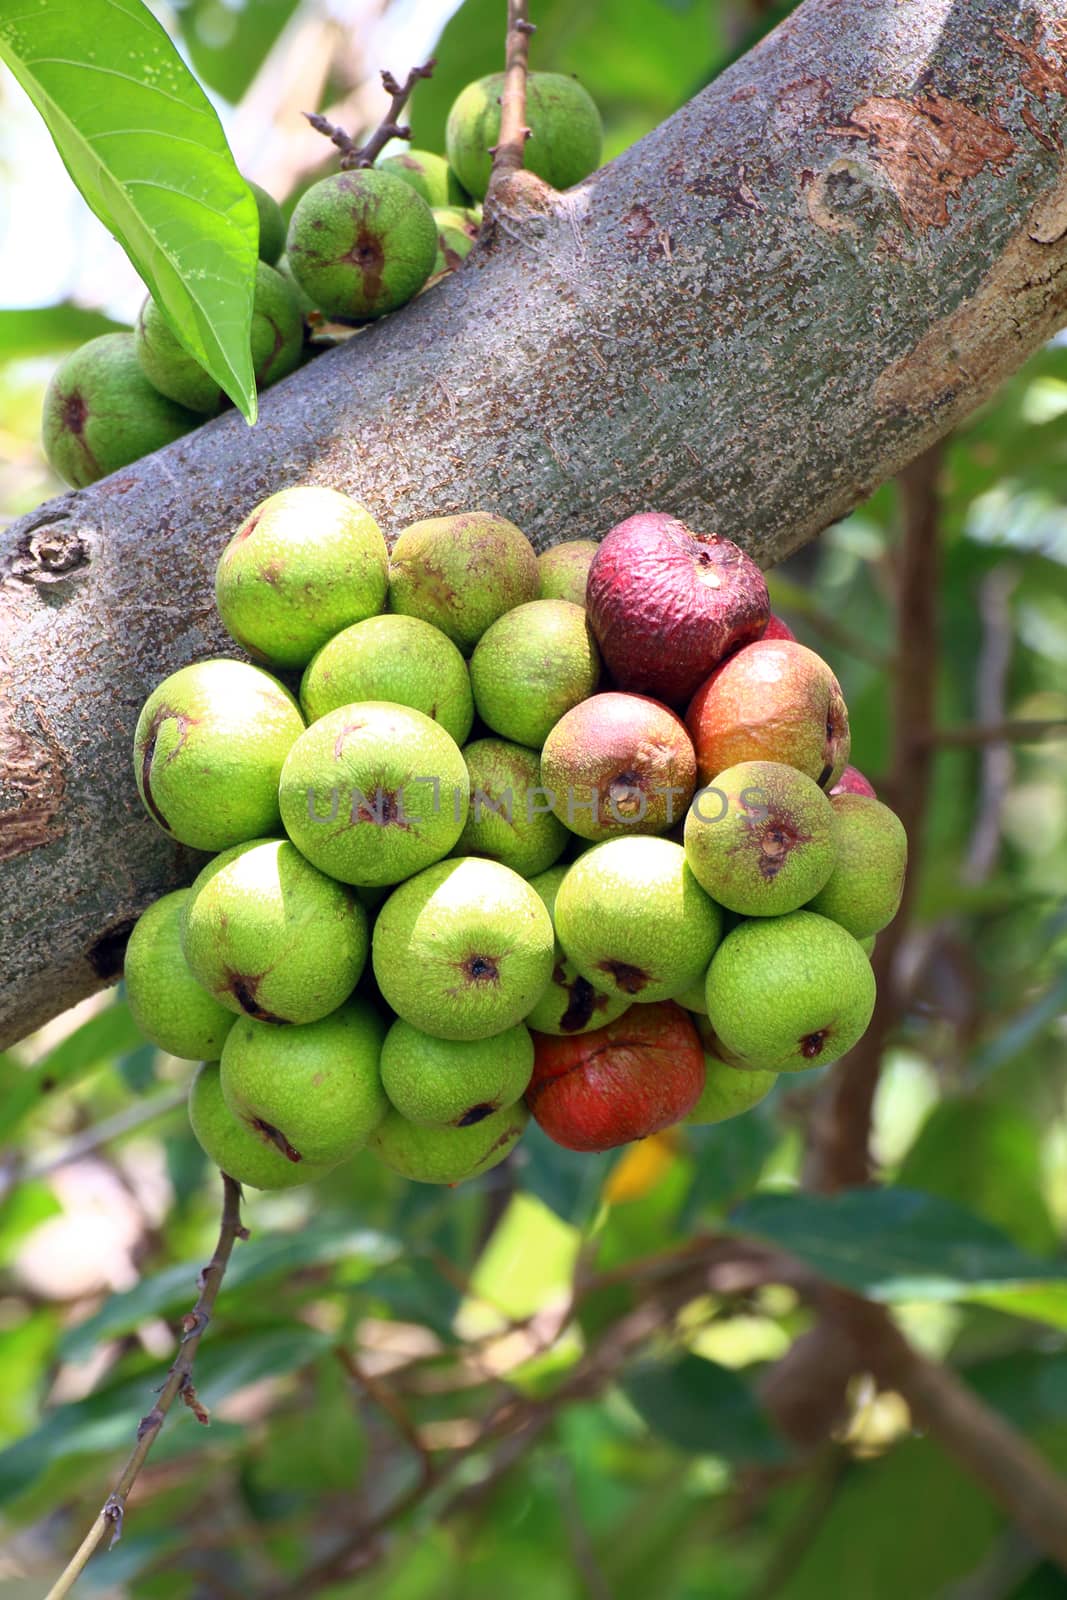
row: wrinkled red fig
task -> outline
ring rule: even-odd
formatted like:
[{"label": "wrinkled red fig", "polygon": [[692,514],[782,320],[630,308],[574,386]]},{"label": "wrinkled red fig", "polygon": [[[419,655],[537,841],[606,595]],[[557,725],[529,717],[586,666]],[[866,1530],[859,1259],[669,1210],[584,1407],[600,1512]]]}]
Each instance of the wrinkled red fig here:
[{"label": "wrinkled red fig", "polygon": [[616,687],[656,698],[674,707],[683,706],[719,661],[740,646],[761,637],[769,617],[769,599],[763,575],[756,563],[728,539],[694,534],[681,521],[665,513],[646,512],[628,518],[605,535],[590,566],[586,595],[588,618]]}]

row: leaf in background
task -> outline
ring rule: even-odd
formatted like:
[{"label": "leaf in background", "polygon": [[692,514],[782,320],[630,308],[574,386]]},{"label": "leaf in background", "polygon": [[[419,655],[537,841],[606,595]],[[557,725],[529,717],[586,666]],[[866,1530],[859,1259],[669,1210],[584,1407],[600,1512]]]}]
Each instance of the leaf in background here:
[{"label": "leaf in background", "polygon": [[536,1196],[563,1220],[581,1229],[589,1222],[599,1207],[603,1181],[619,1156],[619,1150],[592,1155],[569,1151],[551,1141],[532,1120],[513,1161],[524,1189]]},{"label": "leaf in background", "polygon": [[124,1002],[112,1002],[78,1027],[31,1068],[22,1068],[11,1062],[0,1076],[0,1140],[8,1140],[19,1124],[47,1096],[71,1086],[90,1071],[115,1056],[138,1048],[144,1041]]},{"label": "leaf in background", "polygon": [[7,362],[74,348],[99,335],[124,330],[124,325],[114,321],[103,314],[68,302],[61,302],[53,305],[29,309],[0,311],[0,361]]},{"label": "leaf in background", "polygon": [[684,1451],[717,1455],[731,1461],[771,1463],[784,1461],[788,1453],[748,1385],[733,1372],[703,1358],[687,1354],[667,1362],[650,1361],[637,1364],[621,1379],[621,1387],[636,1410],[652,1431]]},{"label": "leaf in background", "polygon": [[258,410],[249,336],[259,235],[255,202],[234,163],[217,116],[160,25],[139,0],[50,0],[32,11],[0,6],[0,54],[42,115],[73,180],[94,212],[122,245],[182,342],[253,423]]},{"label": "leaf in background", "polygon": [[[237,1244],[219,1298],[220,1314],[233,1314],[234,1302],[245,1288],[310,1267],[340,1262],[364,1264],[368,1270],[395,1260],[401,1253],[401,1244],[382,1234],[337,1220],[316,1222],[294,1233],[272,1235]],[[86,1359],[99,1342],[125,1334],[150,1317],[164,1316],[188,1309],[196,1298],[196,1280],[202,1261],[180,1263],[145,1279],[131,1289],[111,1296],[95,1314],[68,1331],[62,1342],[61,1356],[70,1362]]]},{"label": "leaf in background", "polygon": [[931,1111],[895,1178],[901,1187],[935,1195],[957,1203],[999,1228],[1024,1249],[1040,1253],[1054,1250],[1058,1239],[1041,1188],[1041,1149],[1037,1126],[1032,1119],[1009,1105],[970,1099],[945,1100]]},{"label": "leaf in background", "polygon": [[1067,1262],[1041,1260],[1024,1252],[990,1224],[945,1199],[897,1188],[851,1190],[830,1197],[799,1192],[757,1194],[730,1214],[731,1229],[761,1238],[782,1248],[830,1281],[884,1303],[912,1300],[966,1300],[980,1297],[985,1304],[998,1304],[1005,1289],[1003,1309],[1012,1310],[1011,1298],[1020,1287],[1067,1284]]},{"label": "leaf in background", "polygon": [[687,1128],[695,1170],[679,1223],[680,1230],[687,1233],[701,1213],[721,1214],[754,1187],[770,1155],[781,1139],[769,1118],[758,1110],[719,1124]]},{"label": "leaf in background", "polygon": [[179,5],[178,18],[193,67],[201,80],[232,104],[241,100],[300,0],[250,0],[238,7],[220,0],[186,0]]},{"label": "leaf in background", "polygon": [[1003,1029],[979,1048],[972,1060],[969,1075],[974,1079],[982,1079],[1004,1064],[1018,1056],[1067,1006],[1067,971],[1063,971],[1046,990],[1024,1007]]}]

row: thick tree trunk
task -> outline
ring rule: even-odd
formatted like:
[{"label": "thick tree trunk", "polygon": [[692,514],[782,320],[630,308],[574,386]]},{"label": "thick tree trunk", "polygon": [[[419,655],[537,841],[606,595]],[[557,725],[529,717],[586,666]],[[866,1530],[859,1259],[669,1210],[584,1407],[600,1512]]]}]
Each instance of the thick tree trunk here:
[{"label": "thick tree trunk", "polygon": [[329,483],[364,499],[390,534],[416,517],[478,505],[511,515],[540,544],[601,533],[636,508],[663,507],[739,540],[766,565],[808,540],[965,415],[1067,318],[1067,174],[1059,131],[1067,95],[1067,0],[809,0],[780,29],[652,135],[547,210],[529,199],[498,220],[462,270],[390,320],[323,356],[265,396],[255,431],[231,414],[88,491],[51,503],[9,531],[0,554],[0,874],[0,1042],[12,1040],[116,975],[129,924],[160,891],[188,878],[197,859],[167,842],[139,807],[130,765],[131,733],[141,700],[161,677],[185,662],[229,647],[212,613],[212,568],[241,515],[265,494],[297,480]]}]

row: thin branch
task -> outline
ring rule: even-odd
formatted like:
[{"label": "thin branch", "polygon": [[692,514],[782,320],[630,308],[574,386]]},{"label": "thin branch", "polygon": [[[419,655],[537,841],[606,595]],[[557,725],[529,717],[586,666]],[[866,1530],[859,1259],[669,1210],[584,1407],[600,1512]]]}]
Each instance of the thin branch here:
[{"label": "thin branch", "polygon": [[121,1538],[128,1496],[175,1400],[180,1397],[201,1423],[208,1423],[208,1413],[199,1400],[192,1382],[192,1369],[199,1343],[208,1326],[236,1238],[248,1237],[240,1218],[241,1188],[234,1180],[223,1174],[223,1201],[219,1235],[213,1257],[199,1277],[199,1297],[192,1311],[183,1317],[179,1353],[170,1369],[155,1406],[140,1421],[133,1450],[117,1482],[81,1546],[45,1599],[59,1600],[70,1592],[95,1550],[109,1536],[109,1548]]},{"label": "thin branch", "polygon": [[529,38],[536,28],[527,19],[527,0],[508,0],[508,11],[504,83],[501,98],[501,121],[498,142],[490,152],[493,158],[489,192],[493,196],[507,175],[523,170],[525,145],[531,133],[526,121],[526,109]]},{"label": "thin branch", "polygon": [[364,1370],[353,1353],[343,1347],[338,1347],[336,1355],[344,1369],[369,1397],[390,1419],[419,1461],[422,1486],[428,1487],[436,1477],[434,1462],[404,1406],[386,1385],[380,1383]]},{"label": "thin branch", "polygon": [[910,858],[902,903],[894,921],[878,937],[872,963],[878,987],[874,1015],[865,1037],[834,1067],[811,1120],[808,1186],[828,1192],[870,1181],[869,1128],[885,1045],[899,1018],[899,997],[893,980],[917,880],[923,821],[928,798],[932,763],[931,729],[934,725],[938,647],[937,604],[940,500],[938,482],[945,449],[943,441],[915,460],[899,477],[903,525],[896,586],[897,646],[894,678],[893,757],[886,791],[907,832]]},{"label": "thin branch", "polygon": [[167,1090],[151,1098],[135,1102],[113,1116],[103,1120],[32,1160],[26,1161],[14,1156],[8,1161],[0,1163],[0,1203],[21,1183],[45,1177],[65,1166],[94,1153],[113,1141],[184,1106],[189,1092],[184,1088],[180,1090]]},{"label": "thin branch", "polygon": [[[1011,598],[1021,578],[1018,568],[1002,564],[987,574],[981,585],[978,606],[984,632],[977,673],[976,710],[982,723],[991,727],[1003,722],[1012,654],[1013,636]],[[997,740],[984,743],[981,749],[981,775],[976,813],[961,874],[961,881],[972,888],[986,881],[996,864],[1000,848],[1002,811],[1014,777],[1014,756],[1008,743]]]},{"label": "thin branch", "polygon": [[939,748],[960,748],[979,747],[994,744],[1022,744],[1052,740],[1067,740],[1067,719],[1050,718],[1046,719],[1010,719],[987,723],[983,722],[930,730],[925,736],[925,744]]},{"label": "thin branch", "polygon": [[314,129],[330,139],[341,153],[340,166],[342,170],[371,167],[383,148],[393,139],[411,140],[410,126],[400,124],[399,119],[417,83],[432,76],[436,61],[432,57],[423,65],[412,68],[401,85],[387,68],[381,71],[382,85],[391,98],[389,107],[378,127],[362,146],[344,129],[332,123],[321,114],[304,112],[305,118]]}]

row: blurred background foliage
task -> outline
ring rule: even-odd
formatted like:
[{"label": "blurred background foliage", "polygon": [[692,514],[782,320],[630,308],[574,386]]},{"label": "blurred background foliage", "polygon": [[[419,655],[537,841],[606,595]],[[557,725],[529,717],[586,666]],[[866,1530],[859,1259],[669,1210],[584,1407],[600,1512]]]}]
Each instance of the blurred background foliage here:
[{"label": "blurred background foliage", "polygon": [[[817,1073],[790,1082],[740,1121],[653,1139],[617,1157],[573,1158],[533,1132],[506,1166],[455,1192],[405,1184],[374,1162],[356,1160],[313,1189],[247,1198],[250,1241],[239,1245],[195,1374],[213,1425],[173,1412],[135,1492],[124,1538],[81,1579],[85,1594],[179,1600],[279,1593],[419,1600],[632,1600],[820,1600],[842,1592],[862,1600],[1045,1600],[1067,1587],[936,1444],[916,1434],[900,1397],[855,1386],[847,1426],[807,1457],[784,1441],[763,1398],[764,1379],[812,1320],[790,1290],[691,1298],[641,1329],[646,1265],[702,1230],[740,1229],[807,1252],[817,1269],[893,1303],[901,1324],[1067,1468],[1067,1310],[1063,1240],[1067,1224],[1067,747],[1061,738],[937,751],[914,918],[902,946],[906,1009],[883,1064],[872,1141],[884,1178],[928,1200],[874,1190],[859,1209],[828,1209],[798,1192]],[[167,1363],[217,1226],[219,1182],[191,1136],[181,1104],[190,1069],[140,1042],[118,992],[81,1005],[0,1061],[0,1600],[40,1594],[96,1513]],[[949,443],[943,476],[939,641],[930,657],[941,727],[1067,717],[1067,345],[1050,346]],[[439,146],[446,107],[463,83],[500,63],[499,1],[191,0],[157,9],[218,105],[242,169],[286,199],[323,163],[296,112],[315,103],[356,127],[378,113],[377,68],[403,70],[434,47],[440,66],[413,104],[416,142]],[[68,250],[54,305],[26,302],[36,244],[14,232],[41,149],[7,80],[1,175],[10,309],[0,313],[0,499],[13,517],[57,490],[36,444],[42,386],[60,353],[134,315],[139,294],[63,193],[50,247]],[[534,64],[580,74],[604,110],[609,155],[640,137],[791,8],[744,0],[539,0]],[[891,485],[771,576],[776,607],[840,675],[852,714],[855,763],[877,781],[888,769],[895,660],[915,642],[893,619],[900,505]],[[361,1552],[342,1573],[327,1564],[337,1544],[362,1527]]]}]

